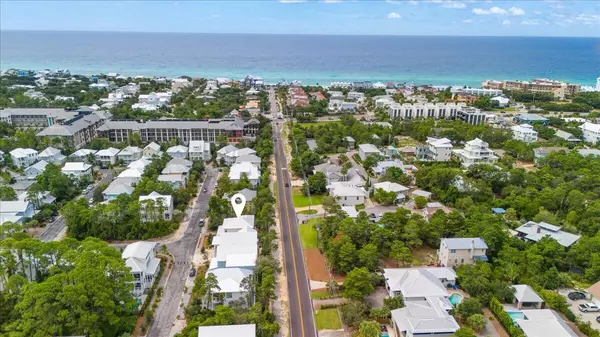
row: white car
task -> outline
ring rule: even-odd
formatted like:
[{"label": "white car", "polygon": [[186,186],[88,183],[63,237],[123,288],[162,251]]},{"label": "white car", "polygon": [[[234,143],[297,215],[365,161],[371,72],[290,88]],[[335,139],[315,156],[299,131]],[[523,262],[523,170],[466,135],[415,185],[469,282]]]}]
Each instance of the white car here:
[{"label": "white car", "polygon": [[596,304],[592,303],[583,303],[585,304],[580,304],[578,307],[581,312],[598,312],[600,311],[600,307]]}]

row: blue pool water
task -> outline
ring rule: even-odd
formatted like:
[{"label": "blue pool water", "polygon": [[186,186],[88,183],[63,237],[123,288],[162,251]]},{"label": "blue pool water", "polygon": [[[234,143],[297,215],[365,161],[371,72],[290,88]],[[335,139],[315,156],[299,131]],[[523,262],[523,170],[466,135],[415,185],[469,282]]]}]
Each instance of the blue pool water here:
[{"label": "blue pool water", "polygon": [[461,294],[457,293],[454,293],[450,295],[448,299],[451,304],[455,306],[461,302],[463,297]]},{"label": "blue pool water", "polygon": [[520,319],[522,319],[524,318],[524,314],[523,313],[518,311],[514,312],[509,312],[511,311],[507,312],[510,317],[512,318],[513,322],[515,322]]}]

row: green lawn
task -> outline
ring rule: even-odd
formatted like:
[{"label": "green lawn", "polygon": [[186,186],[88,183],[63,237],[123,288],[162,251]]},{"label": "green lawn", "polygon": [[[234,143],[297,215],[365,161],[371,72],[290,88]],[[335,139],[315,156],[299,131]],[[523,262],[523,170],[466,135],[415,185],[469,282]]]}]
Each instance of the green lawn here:
[{"label": "green lawn", "polygon": [[317,210],[312,209],[310,210],[304,210],[297,212],[298,214],[313,215],[317,213]]},{"label": "green lawn", "polygon": [[317,330],[321,330],[330,329],[335,330],[342,329],[341,323],[337,309],[333,308],[334,309],[317,310],[315,313],[315,319]]},{"label": "green lawn", "polygon": [[311,195],[310,202],[308,196],[305,196],[301,191],[299,187],[294,187],[292,193],[293,203],[295,207],[306,207],[311,205],[318,205],[322,204],[322,200],[323,196],[321,195]]},{"label": "green lawn", "polygon": [[307,223],[299,225],[299,232],[303,248],[306,249],[314,248],[318,248],[317,232],[314,226],[318,219],[310,219]]},{"label": "green lawn", "polygon": [[325,298],[329,296],[329,293],[326,291],[312,291],[311,294],[311,299],[321,299]]}]

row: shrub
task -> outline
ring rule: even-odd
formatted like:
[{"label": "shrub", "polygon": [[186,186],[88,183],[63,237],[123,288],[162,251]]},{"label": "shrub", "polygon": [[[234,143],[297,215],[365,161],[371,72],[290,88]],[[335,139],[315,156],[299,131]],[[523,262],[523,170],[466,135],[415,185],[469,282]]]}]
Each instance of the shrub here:
[{"label": "shrub", "polygon": [[525,337],[524,333],[519,327],[515,326],[512,319],[504,309],[501,303],[494,297],[492,297],[489,305],[490,309],[498,319],[498,320],[504,327],[507,331],[511,337]]}]

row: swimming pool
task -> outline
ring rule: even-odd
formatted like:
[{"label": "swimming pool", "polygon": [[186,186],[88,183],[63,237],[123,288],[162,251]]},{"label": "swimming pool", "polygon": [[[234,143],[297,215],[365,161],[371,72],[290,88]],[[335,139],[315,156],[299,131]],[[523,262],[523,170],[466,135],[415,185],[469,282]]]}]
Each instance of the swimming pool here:
[{"label": "swimming pool", "polygon": [[525,317],[523,312],[517,311],[508,311],[507,314],[512,318],[513,322],[517,322],[516,321],[524,318]]},{"label": "swimming pool", "polygon": [[452,293],[449,297],[448,299],[451,304],[455,306],[459,304],[462,301],[463,297],[461,294],[457,293]]}]

